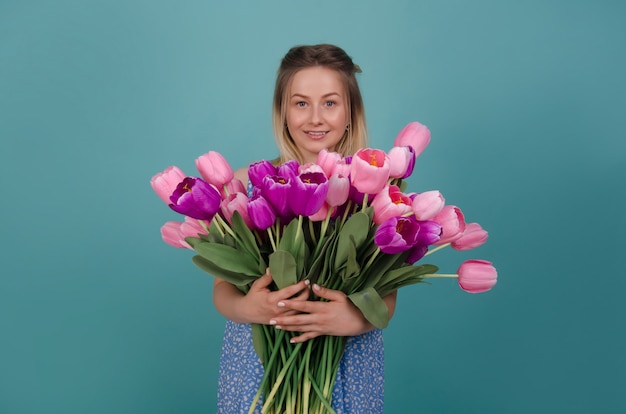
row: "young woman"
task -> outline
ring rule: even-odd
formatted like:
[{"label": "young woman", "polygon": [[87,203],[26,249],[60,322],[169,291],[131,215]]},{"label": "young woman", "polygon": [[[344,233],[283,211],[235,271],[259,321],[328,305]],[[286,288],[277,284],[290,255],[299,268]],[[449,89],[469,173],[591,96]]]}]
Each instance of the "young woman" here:
[{"label": "young woman", "polygon": [[[272,279],[269,273],[256,281],[245,296],[230,283],[215,278],[213,298],[216,307],[227,319],[222,351],[218,392],[218,413],[247,413],[263,376],[263,367],[253,347],[250,323],[273,325],[277,328],[302,333],[294,338],[294,342],[302,342],[321,335],[349,336],[339,368],[332,399],[332,404],[337,413],[383,413],[383,371],[384,366],[382,332],[371,325],[343,293],[314,285],[314,294],[329,301],[307,301],[309,285],[303,281],[278,291],[269,291]],[[283,59],[278,71],[273,101],[273,123],[280,156],[277,161],[281,163],[293,159],[301,163],[315,162],[320,151],[326,149],[350,156],[366,145],[366,125],[363,103],[355,74],[361,70],[342,49],[332,45],[323,44],[311,46],[298,46],[290,49]],[[396,297],[395,293],[384,298],[390,315],[394,313]],[[248,183],[247,168],[236,171],[236,176],[244,183]]]}]

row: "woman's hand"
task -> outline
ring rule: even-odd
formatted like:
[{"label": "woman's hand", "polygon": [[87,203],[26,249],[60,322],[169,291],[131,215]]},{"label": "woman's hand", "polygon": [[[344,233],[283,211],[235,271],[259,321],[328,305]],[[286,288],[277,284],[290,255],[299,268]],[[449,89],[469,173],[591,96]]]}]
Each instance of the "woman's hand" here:
[{"label": "woman's hand", "polygon": [[302,332],[302,334],[293,338],[292,343],[303,342],[321,335],[352,336],[364,333],[374,328],[365,318],[361,312],[350,300],[344,292],[321,287],[315,284],[312,289],[316,295],[328,301],[281,300],[277,305],[283,309],[290,310],[297,313],[287,313],[273,317],[270,321],[270,325],[274,325],[279,329],[290,331]]}]

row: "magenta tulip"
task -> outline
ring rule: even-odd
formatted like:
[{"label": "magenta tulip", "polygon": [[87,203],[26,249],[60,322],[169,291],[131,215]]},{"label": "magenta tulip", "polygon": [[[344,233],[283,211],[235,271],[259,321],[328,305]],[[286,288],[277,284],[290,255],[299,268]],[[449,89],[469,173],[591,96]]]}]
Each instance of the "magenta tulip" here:
[{"label": "magenta tulip", "polygon": [[283,177],[290,179],[298,175],[300,166],[296,160],[291,160],[282,164],[277,167],[277,175]]},{"label": "magenta tulip", "polygon": [[260,187],[265,176],[272,176],[277,174],[277,168],[270,162],[266,160],[262,160],[257,162],[250,164],[248,172],[249,179],[252,185],[256,187]]},{"label": "magenta tulip", "polygon": [[402,147],[393,147],[388,153],[390,164],[389,176],[392,178],[399,178],[403,179],[409,177],[413,171],[415,163],[415,152],[413,148],[409,146]]},{"label": "magenta tulip", "polygon": [[201,156],[195,160],[196,167],[203,179],[208,183],[213,185],[219,189],[234,178],[234,174],[230,165],[220,153],[213,151],[209,151],[209,152]]},{"label": "magenta tulip", "polygon": [[412,209],[417,219],[422,220],[430,220],[441,211],[445,204],[445,200],[439,191],[434,190],[421,193],[414,196],[412,202]]},{"label": "magenta tulip", "polygon": [[415,157],[418,157],[428,145],[430,141],[430,132],[428,128],[418,122],[413,122],[406,125],[397,136],[394,141],[394,146],[398,147],[407,146],[411,146],[415,152]]},{"label": "magenta tulip", "polygon": [[489,290],[497,283],[497,271],[490,261],[483,260],[468,260],[461,264],[461,265],[457,271],[459,284],[462,289],[470,293],[481,293]]},{"label": "magenta tulip", "polygon": [[163,171],[153,176],[150,182],[153,189],[162,200],[169,205],[171,202],[170,198],[179,183],[185,179],[185,175],[177,166],[170,166]]},{"label": "magenta tulip", "polygon": [[384,188],[389,178],[389,171],[390,167],[388,158],[384,151],[375,149],[366,148],[358,151],[352,158],[352,165],[350,178],[353,186],[361,193],[376,194]]},{"label": "magenta tulip", "polygon": [[381,251],[388,254],[394,254],[403,252],[408,250],[415,245],[420,226],[418,222],[412,217],[393,217],[382,223],[376,230],[374,237],[374,241]]},{"label": "magenta tulip", "polygon": [[465,229],[466,226],[463,213],[458,207],[452,205],[443,206],[443,209],[431,220],[439,223],[442,227],[442,232],[440,240],[434,244],[441,245],[454,241],[460,238]]},{"label": "magenta tulip", "polygon": [[469,250],[480,246],[485,243],[488,237],[488,233],[477,223],[470,223],[466,225],[465,229],[460,238],[459,238],[451,243],[452,248],[459,250]]},{"label": "magenta tulip", "polygon": [[208,183],[197,177],[186,177],[176,188],[170,198],[171,202],[169,205],[173,210],[179,213],[193,218],[211,221],[219,209],[221,198],[220,194],[216,187]]},{"label": "magenta tulip", "polygon": [[294,177],[288,194],[289,205],[292,212],[296,215],[309,216],[314,214],[323,206],[328,190],[328,181],[323,172],[312,172],[298,175]]},{"label": "magenta tulip", "polygon": [[335,207],[343,204],[347,201],[349,194],[350,190],[350,186],[349,177],[338,174],[333,174],[328,180],[329,185],[328,188],[328,192],[326,196],[326,201],[330,206]]},{"label": "magenta tulip", "polygon": [[221,212],[224,217],[228,222],[232,224],[232,217],[235,211],[239,212],[244,222],[248,228],[252,227],[248,212],[248,199],[247,195],[241,192],[231,194],[226,198],[222,202],[220,206]]},{"label": "magenta tulip", "polygon": [[247,207],[250,220],[255,229],[264,230],[268,228],[274,224],[276,220],[276,214],[271,204],[261,195],[255,195],[249,199]]},{"label": "magenta tulip", "polygon": [[293,214],[288,204],[289,194],[289,190],[291,186],[291,181],[287,178],[275,175],[271,176],[267,174],[262,181],[259,192],[271,205],[277,216],[281,217],[284,220],[293,217]]},{"label": "magenta tulip", "polygon": [[373,221],[377,224],[380,224],[392,217],[403,216],[412,212],[412,203],[410,198],[400,191],[398,187],[394,185],[386,185],[375,197],[370,204],[374,211]]}]

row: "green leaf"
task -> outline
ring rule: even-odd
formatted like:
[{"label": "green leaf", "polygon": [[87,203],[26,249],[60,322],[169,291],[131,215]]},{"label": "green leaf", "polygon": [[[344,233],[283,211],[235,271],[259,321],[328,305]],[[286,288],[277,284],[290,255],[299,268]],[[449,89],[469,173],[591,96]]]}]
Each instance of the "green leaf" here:
[{"label": "green leaf", "polygon": [[[257,276],[253,276],[226,270],[218,266],[214,263],[201,256],[198,255],[191,257],[194,264],[204,271],[213,276],[224,280],[238,287],[242,288],[251,283],[259,277]],[[248,289],[240,289],[244,291]]]},{"label": "green leaf", "polygon": [[217,266],[227,271],[253,276],[259,276],[258,267],[259,269],[258,261],[249,255],[245,254],[233,247],[216,243],[201,242],[196,244],[194,249],[199,255],[212,262]]},{"label": "green leaf", "polygon": [[266,352],[264,344],[265,340],[265,337],[262,326],[258,324],[251,324],[252,336],[253,345],[255,350],[261,361],[264,365],[266,361]]},{"label": "green leaf", "polygon": [[385,273],[376,285],[377,290],[381,296],[385,296],[390,293],[400,288],[412,284],[419,283],[423,280],[423,275],[434,273],[438,270],[438,267],[430,264],[425,264],[418,266],[405,266]]},{"label": "green leaf", "polygon": [[269,266],[272,277],[278,288],[281,289],[287,286],[297,283],[297,277],[296,273],[297,265],[294,257],[290,252],[283,250],[278,250],[269,256]]},{"label": "green leaf", "polygon": [[239,212],[235,211],[231,219],[232,223],[232,228],[235,233],[239,238],[243,246],[242,247],[254,257],[258,260],[260,259],[260,252],[253,233],[247,226],[244,221]]},{"label": "green leaf", "polygon": [[368,321],[378,328],[383,328],[387,327],[389,320],[388,308],[387,307],[381,296],[374,288],[370,287],[358,292],[352,293],[348,297],[361,311]]},{"label": "green leaf", "polygon": [[224,240],[221,229],[217,223],[217,220],[212,220],[209,226],[209,232],[207,236],[206,235],[207,241],[212,242],[223,244]]},{"label": "green leaf", "polygon": [[202,242],[202,240],[201,238],[193,237],[186,237],[185,240],[193,249],[194,247],[197,243]]},{"label": "green leaf", "polygon": [[345,223],[338,234],[338,239],[334,263],[334,268],[339,269],[347,260],[351,249],[353,248],[352,243],[358,249],[361,245],[367,239],[371,224],[371,220],[367,213],[363,212],[357,212],[350,217]]},{"label": "green leaf", "polygon": [[361,268],[357,260],[357,253],[354,238],[350,234],[350,247],[348,250],[348,255],[346,263],[345,273],[343,273],[342,277],[344,281],[351,279],[356,276],[359,275]]}]

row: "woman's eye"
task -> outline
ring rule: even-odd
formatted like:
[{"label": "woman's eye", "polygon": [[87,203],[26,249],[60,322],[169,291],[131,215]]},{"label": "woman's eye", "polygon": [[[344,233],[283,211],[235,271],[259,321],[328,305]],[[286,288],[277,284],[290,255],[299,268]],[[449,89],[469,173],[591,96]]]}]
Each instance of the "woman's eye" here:
[{"label": "woman's eye", "polygon": [[296,106],[299,107],[305,107],[306,105],[307,104],[303,101],[298,101],[300,102],[296,102]]},{"label": "woman's eye", "polygon": [[331,107],[336,105],[336,102],[334,101],[328,101],[324,104],[328,107]]}]

